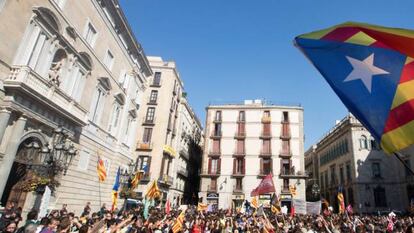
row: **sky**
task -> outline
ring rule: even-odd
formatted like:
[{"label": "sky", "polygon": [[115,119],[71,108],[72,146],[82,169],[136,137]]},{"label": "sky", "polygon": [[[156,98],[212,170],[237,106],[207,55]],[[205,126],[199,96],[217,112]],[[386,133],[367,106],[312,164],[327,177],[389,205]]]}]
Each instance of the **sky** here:
[{"label": "sky", "polygon": [[205,108],[210,103],[225,103],[238,102],[248,99],[262,99],[282,104],[300,104],[304,109],[305,150],[315,143],[335,125],[335,121],[344,118],[348,111],[317,71],[293,44],[294,37],[301,34],[325,28],[348,21],[355,21],[394,27],[414,29],[413,13],[414,1],[393,0],[349,0],[345,1],[325,0],[188,0],[121,0],[120,3],[135,34],[148,56],[160,56],[165,60],[175,60],[190,104],[204,125],[205,119]]}]

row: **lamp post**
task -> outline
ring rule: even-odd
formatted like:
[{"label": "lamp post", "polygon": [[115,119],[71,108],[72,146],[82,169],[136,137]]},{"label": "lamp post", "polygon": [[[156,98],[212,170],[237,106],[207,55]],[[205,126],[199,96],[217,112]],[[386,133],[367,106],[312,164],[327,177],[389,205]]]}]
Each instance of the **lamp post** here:
[{"label": "lamp post", "polygon": [[127,199],[131,197],[132,187],[132,181],[135,175],[136,171],[137,163],[135,163],[131,160],[128,165],[128,169],[123,169],[125,170],[121,171],[121,183],[122,185],[121,190],[121,194],[122,192],[124,196],[124,200],[123,209],[125,210],[127,202]]},{"label": "lamp post", "polygon": [[45,179],[47,181],[37,181],[35,190],[37,193],[36,199],[33,207],[37,210],[40,206],[41,200],[46,187],[47,185],[53,191],[59,183],[55,182],[54,181],[55,176],[61,173],[65,176],[73,158],[78,153],[69,135],[62,127],[59,127],[54,130],[50,143],[40,146],[39,141],[33,141],[25,145],[28,170],[32,171],[39,176],[40,180]]}]

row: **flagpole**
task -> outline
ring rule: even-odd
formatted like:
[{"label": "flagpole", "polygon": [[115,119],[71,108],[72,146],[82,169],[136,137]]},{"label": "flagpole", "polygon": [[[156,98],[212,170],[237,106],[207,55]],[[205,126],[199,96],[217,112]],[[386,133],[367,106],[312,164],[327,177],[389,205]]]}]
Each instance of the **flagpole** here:
[{"label": "flagpole", "polygon": [[404,166],[411,174],[412,175],[414,175],[414,171],[408,166],[408,164],[402,160],[401,155],[399,152],[395,152],[393,153],[397,158]]}]

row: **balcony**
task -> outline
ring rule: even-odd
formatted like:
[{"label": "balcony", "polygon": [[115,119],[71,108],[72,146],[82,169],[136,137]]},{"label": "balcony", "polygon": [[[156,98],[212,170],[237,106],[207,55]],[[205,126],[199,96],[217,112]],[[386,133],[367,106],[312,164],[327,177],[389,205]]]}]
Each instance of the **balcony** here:
[{"label": "balcony", "polygon": [[268,158],[272,156],[272,154],[271,150],[263,150],[263,148],[260,152],[259,156],[263,158]]},{"label": "balcony", "polygon": [[240,177],[244,177],[245,175],[245,173],[241,172],[233,172],[232,175],[232,177],[239,178]]},{"label": "balcony", "polygon": [[285,158],[289,158],[293,155],[292,154],[290,150],[281,150],[279,154],[279,157]]},{"label": "balcony", "polygon": [[247,134],[243,131],[239,131],[241,132],[236,132],[234,138],[237,139],[245,139],[246,135]]},{"label": "balcony", "polygon": [[158,182],[169,186],[173,185],[173,181],[174,181],[173,177],[170,176],[166,174],[162,174],[162,175],[163,176],[159,177]]},{"label": "balcony", "polygon": [[157,101],[155,100],[149,100],[147,104],[148,105],[157,105]]},{"label": "balcony", "polygon": [[270,174],[273,172],[270,170],[265,171],[267,170],[262,170],[260,171],[259,171],[257,176],[260,178],[262,178],[268,175],[269,174]]},{"label": "balcony", "polygon": [[222,121],[221,117],[219,118],[215,117],[217,118],[214,118],[213,123],[221,123]]},{"label": "balcony", "polygon": [[220,171],[213,171],[203,170],[203,172],[201,174],[202,177],[219,177],[220,175]]},{"label": "balcony", "polygon": [[207,190],[207,192],[211,192],[216,193],[217,191],[217,186],[212,186],[208,185]]},{"label": "balcony", "polygon": [[177,174],[181,175],[185,177],[188,177],[188,170],[183,166],[179,166],[177,169]]},{"label": "balcony", "polygon": [[146,117],[145,118],[144,116],[142,125],[146,125],[151,126],[155,125],[155,117],[151,119]]},{"label": "balcony", "polygon": [[233,157],[244,157],[246,155],[245,150],[238,150],[236,149],[233,154]]},{"label": "balcony", "polygon": [[210,138],[213,139],[220,139],[222,136],[222,132],[220,131],[215,131],[211,134]]},{"label": "balcony", "polygon": [[282,184],[280,191],[281,189],[281,193],[284,194],[290,194],[289,186],[283,185]]},{"label": "balcony", "polygon": [[294,169],[282,169],[280,174],[279,175],[280,178],[303,179],[308,178],[308,176],[305,172],[299,171],[295,172]]},{"label": "balcony", "polygon": [[235,187],[233,191],[233,194],[244,194],[243,188],[241,187]]},{"label": "balcony", "polygon": [[271,132],[269,131],[262,131],[260,137],[262,139],[271,139],[272,137]]},{"label": "balcony", "polygon": [[150,85],[150,87],[161,87],[162,81],[162,80],[157,81],[159,82],[152,82]]},{"label": "balcony", "polygon": [[148,171],[147,174],[146,172],[140,180],[140,183],[148,183],[151,179],[151,175]]},{"label": "balcony", "polygon": [[45,103],[50,107],[56,110],[61,114],[72,120],[72,121],[81,126],[86,126],[87,115],[88,111],[85,109],[71,97],[65,93],[54,84],[38,74],[29,67],[27,66],[13,66],[9,77],[4,82],[4,87],[9,90],[12,89],[18,89],[33,98]]},{"label": "balcony", "polygon": [[264,116],[261,118],[261,122],[264,123],[271,123],[271,117],[269,116]]},{"label": "balcony", "polygon": [[138,141],[136,145],[136,151],[151,151],[153,147],[153,144],[149,142]]}]

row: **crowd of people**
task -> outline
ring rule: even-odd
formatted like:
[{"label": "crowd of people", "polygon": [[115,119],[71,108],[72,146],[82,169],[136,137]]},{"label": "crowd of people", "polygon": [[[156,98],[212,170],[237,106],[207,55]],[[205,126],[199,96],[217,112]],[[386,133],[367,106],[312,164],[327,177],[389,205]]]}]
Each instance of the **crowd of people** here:
[{"label": "crowd of people", "polygon": [[[275,213],[263,207],[260,211],[251,207],[244,212],[225,210],[201,211],[197,210],[197,206],[189,206],[184,210],[180,209],[166,210],[159,207],[151,207],[147,220],[143,216],[143,205],[129,210],[110,211],[103,205],[98,212],[92,212],[89,201],[80,215],[68,211],[67,205],[63,205],[61,209],[52,211],[45,216],[39,216],[37,211],[33,210],[28,213],[24,222],[22,220],[22,208],[16,208],[12,205],[8,205],[3,212],[0,221],[0,232],[11,233],[67,233],[71,232],[88,233],[143,233],[167,233],[171,232],[198,233],[261,233],[284,232],[332,232],[414,232],[414,219],[409,216],[401,216],[389,215],[385,216],[337,214],[326,212],[320,215],[292,215]],[[179,214],[184,217],[179,221]]]}]

